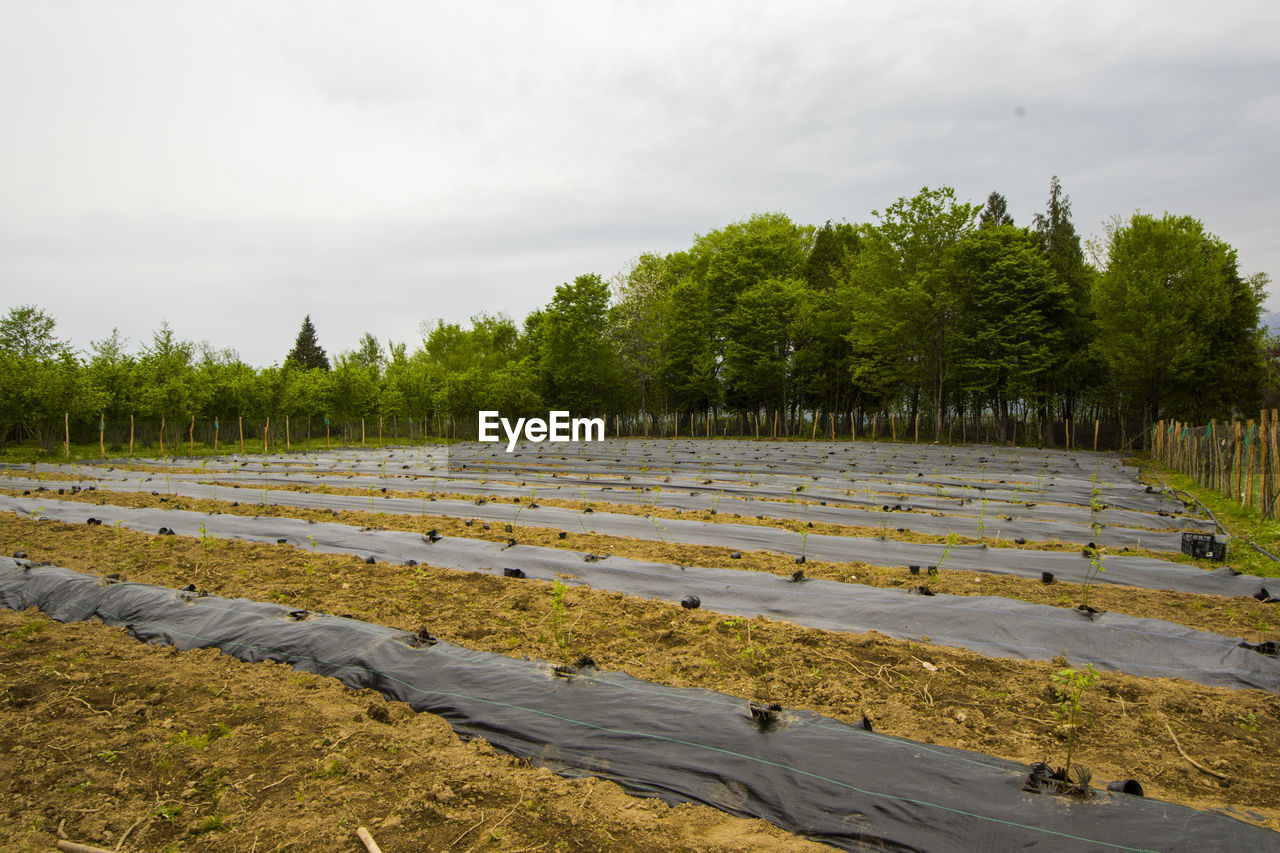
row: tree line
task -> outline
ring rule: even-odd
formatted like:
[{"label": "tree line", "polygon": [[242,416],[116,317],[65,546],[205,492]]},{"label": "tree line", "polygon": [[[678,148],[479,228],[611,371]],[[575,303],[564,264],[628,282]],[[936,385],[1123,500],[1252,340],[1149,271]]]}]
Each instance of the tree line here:
[{"label": "tree line", "polygon": [[277,364],[255,369],[229,349],[178,339],[166,323],[134,352],[116,331],[81,353],[56,336],[54,319],[34,305],[14,306],[0,323],[0,442],[31,437],[47,446],[61,439],[65,415],[81,430],[134,416],[171,421],[283,418],[471,423],[481,408],[524,417],[553,409],[623,418],[640,430],[688,429],[695,422],[794,434],[806,423],[849,433],[893,417],[921,422],[929,438],[958,437],[955,427],[985,421],[991,437],[1052,441],[1054,421],[1099,419],[1141,432],[1161,417],[1199,422],[1251,412],[1273,395],[1277,346],[1258,325],[1267,276],[1242,277],[1235,250],[1188,216],[1136,214],[1111,220],[1100,238],[1082,242],[1071,219],[1070,202],[1055,176],[1044,211],[1019,227],[998,192],[980,206],[958,200],[952,188],[925,189],[873,212],[874,222],[803,225],[780,213],[763,213],[695,237],[688,250],[642,255],[609,280],[590,273],[557,287],[549,303],[517,322],[505,315],[477,314],[469,324],[424,323],[415,349],[365,334],[358,348],[329,359],[308,316],[291,350]]}]

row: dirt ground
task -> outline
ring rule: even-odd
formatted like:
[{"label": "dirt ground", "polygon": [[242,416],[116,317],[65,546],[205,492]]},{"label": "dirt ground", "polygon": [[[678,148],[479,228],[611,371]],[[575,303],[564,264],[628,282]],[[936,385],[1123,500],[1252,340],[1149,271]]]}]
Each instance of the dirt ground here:
[{"label": "dirt ground", "polygon": [[[761,849],[800,843],[790,836],[702,809],[667,807],[625,796],[614,785],[563,780],[455,739],[436,719],[391,708],[389,727],[369,708],[386,702],[279,666],[241,664],[208,651],[183,654],[147,647],[98,625],[57,626],[38,615],[0,613],[0,788],[9,807],[0,813],[0,837],[14,838],[19,849],[47,849],[61,821],[73,839],[112,846],[138,820],[125,849],[357,849],[352,827],[365,822],[388,850]],[[122,572],[128,579],[180,587],[190,582],[219,595],[268,599],[429,633],[462,645],[517,656],[564,660],[588,653],[603,667],[674,686],[706,686],[746,698],[763,698],[854,722],[867,714],[882,732],[1025,761],[1063,761],[1067,734],[1056,712],[1052,675],[1064,664],[993,659],[928,643],[816,630],[759,618],[741,619],[577,587],[567,592],[569,639],[558,645],[551,629],[552,585],[421,566],[407,568],[285,546],[153,536],[122,530],[35,521],[0,515],[0,549],[96,574]],[[1101,780],[1137,777],[1152,797],[1235,815],[1280,830],[1280,781],[1272,771],[1280,746],[1280,696],[1108,673],[1086,697],[1076,756]],[[657,544],[704,563],[705,550]]]},{"label": "dirt ground", "polygon": [[143,851],[364,851],[354,831],[365,825],[385,851],[569,851],[634,850],[783,851],[787,853],[831,849],[789,835],[763,821],[734,818],[714,809],[630,797],[612,783],[590,779],[568,780],[495,751],[482,741],[461,742],[442,719],[385,700],[374,691],[353,691],[330,679],[293,671],[284,664],[247,664],[209,649],[187,652],[139,643],[122,630],[93,623],[56,624],[37,612],[22,614],[0,609],[0,846],[7,851],[51,851],[59,837],[112,849]]}]

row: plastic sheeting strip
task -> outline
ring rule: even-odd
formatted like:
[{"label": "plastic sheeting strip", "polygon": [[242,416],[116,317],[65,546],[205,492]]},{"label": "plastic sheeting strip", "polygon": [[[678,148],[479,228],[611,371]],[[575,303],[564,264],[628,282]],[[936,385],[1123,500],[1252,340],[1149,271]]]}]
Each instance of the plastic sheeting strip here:
[{"label": "plastic sheeting strip", "polygon": [[453,537],[431,542],[416,532],[362,529],[334,523],[313,523],[300,519],[209,515],[187,511],[125,508],[52,501],[38,503],[0,497],[0,507],[15,504],[64,521],[83,521],[89,514],[109,524],[118,521],[136,530],[153,531],[165,526],[187,536],[197,536],[201,527],[215,536],[271,543],[282,539],[299,547],[373,557],[389,562],[416,561],[445,568],[501,574],[509,566],[546,582],[572,577],[593,588],[676,602],[689,593],[699,597],[704,608],[732,615],[761,615],[824,630],[875,631],[904,640],[928,635],[931,641],[992,656],[1046,660],[1062,653],[1075,664],[1094,663],[1098,668],[1154,677],[1179,677],[1210,685],[1280,691],[1280,660],[1242,648],[1237,640],[1161,621],[1105,612],[1090,619],[1069,609],[989,596],[915,596],[899,590],[817,579],[797,583],[766,572],[675,565],[613,557],[587,561],[584,552]]}]

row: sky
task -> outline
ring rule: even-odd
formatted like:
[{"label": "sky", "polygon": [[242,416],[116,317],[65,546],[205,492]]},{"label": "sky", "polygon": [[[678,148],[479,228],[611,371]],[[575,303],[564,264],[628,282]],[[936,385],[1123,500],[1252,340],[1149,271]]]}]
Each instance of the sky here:
[{"label": "sky", "polygon": [[962,2],[537,2],[136,2],[7,2],[0,31],[0,310],[34,303],[58,319],[57,333],[82,352],[117,328],[135,351],[166,321],[180,338],[231,348],[256,367],[283,361],[308,313],[330,355],[355,348],[362,334],[418,346],[421,324],[501,311],[519,321],[577,275],[623,273],[640,253],[686,250],[697,236],[764,212],[780,211],[800,223],[867,222],[897,198],[945,184],[976,204],[1001,191],[1018,225],[1044,209],[1051,177],[1059,176],[1081,236],[1099,234],[1107,217],[1143,213],[1189,215],[1238,250],[1240,271],[1280,277],[1276,214],[1280,201],[1280,2],[1252,2]]}]

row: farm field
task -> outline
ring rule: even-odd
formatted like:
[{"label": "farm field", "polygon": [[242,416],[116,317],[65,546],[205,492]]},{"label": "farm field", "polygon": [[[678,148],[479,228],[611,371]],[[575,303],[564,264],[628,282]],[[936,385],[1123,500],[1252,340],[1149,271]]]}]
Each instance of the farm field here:
[{"label": "farm field", "polygon": [[[1245,646],[1280,640],[1278,608],[1254,596],[1280,583],[1178,555],[1182,533],[1211,533],[1215,525],[1108,453],[857,443],[622,440],[564,448],[539,444],[510,455],[491,445],[9,467],[0,483],[0,551],[91,575],[278,604],[295,611],[341,614],[481,653],[567,666],[588,655],[602,675],[577,675],[603,693],[619,672],[661,689],[717,691],[749,725],[752,700],[945,750],[964,750],[1023,766],[1064,763],[1072,730],[1072,761],[1092,770],[1094,787],[1133,777],[1152,800],[1230,815],[1184,836],[1200,848],[1254,825],[1280,831],[1280,786],[1270,769],[1280,751],[1278,659]],[[38,613],[0,610],[0,751],[6,755],[0,833],[23,849],[47,849],[61,829],[71,839],[124,849],[359,849],[353,827],[368,825],[385,849],[810,849],[811,842],[742,816],[772,800],[759,791],[668,794],[708,805],[670,807],[595,778],[565,779],[452,733],[441,719],[279,664],[247,664],[209,650],[181,653],[132,641],[118,628],[52,622]],[[1014,781],[1007,798],[1034,815],[1047,808],[1085,844],[1109,841],[1130,850],[1139,836],[1110,838],[1098,815],[1127,808],[1126,795],[1096,791],[1093,804],[1019,791],[1015,771],[1000,770]],[[1090,662],[1103,673],[1083,697],[1073,731],[1062,715],[1055,674]],[[888,839],[925,804],[905,805],[905,816],[820,834],[849,850],[871,837]],[[592,772],[565,759],[542,762],[575,776]],[[861,767],[857,778],[893,777],[888,768]],[[1062,835],[1038,839],[1044,849],[1062,849]],[[546,690],[572,682],[546,675]],[[986,795],[966,793],[979,813]]]}]

